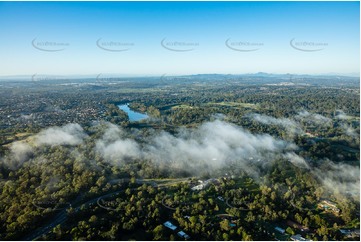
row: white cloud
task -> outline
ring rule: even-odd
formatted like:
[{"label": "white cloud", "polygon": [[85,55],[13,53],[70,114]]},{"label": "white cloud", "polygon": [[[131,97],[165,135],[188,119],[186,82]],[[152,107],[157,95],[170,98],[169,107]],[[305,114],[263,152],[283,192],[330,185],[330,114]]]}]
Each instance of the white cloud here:
[{"label": "white cloud", "polygon": [[331,119],[319,114],[314,113],[310,113],[307,111],[301,111],[295,117],[296,120],[304,121],[305,122],[322,126],[327,126],[331,125],[332,120]]},{"label": "white cloud", "polygon": [[296,122],[290,119],[286,118],[275,118],[270,116],[252,113],[247,116],[258,122],[269,125],[275,125],[281,127],[289,132],[291,136],[295,135],[296,134],[302,134],[304,133],[299,124]]},{"label": "white cloud", "polygon": [[35,141],[37,145],[77,145],[83,142],[83,139],[87,136],[84,132],[83,128],[78,124],[67,124],[67,125],[60,127],[52,127],[42,131],[38,134],[35,137]]}]

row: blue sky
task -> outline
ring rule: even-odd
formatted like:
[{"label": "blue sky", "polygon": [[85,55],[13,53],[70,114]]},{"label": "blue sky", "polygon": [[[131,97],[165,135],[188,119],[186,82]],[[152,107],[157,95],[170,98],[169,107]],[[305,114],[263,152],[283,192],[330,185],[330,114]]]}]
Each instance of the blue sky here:
[{"label": "blue sky", "polygon": [[174,75],[208,73],[236,74],[262,72],[278,73],[313,74],[344,73],[342,74],[359,73],[360,60],[359,56],[360,50],[359,2],[0,2],[0,28],[2,32],[0,40],[0,75],[31,75],[36,73],[54,75],[78,75],[117,74],[129,76],[155,75]]}]

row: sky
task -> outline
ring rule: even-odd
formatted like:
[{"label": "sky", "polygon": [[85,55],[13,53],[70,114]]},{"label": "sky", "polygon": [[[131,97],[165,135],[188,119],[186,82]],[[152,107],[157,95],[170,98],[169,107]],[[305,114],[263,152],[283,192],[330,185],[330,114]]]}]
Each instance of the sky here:
[{"label": "sky", "polygon": [[262,72],[275,73],[314,74],[359,74],[360,58],[360,10],[359,2],[0,2],[0,27],[1,31],[0,46],[0,76],[45,74],[50,75],[85,75],[114,74],[128,76],[182,75],[207,73],[238,74]]}]

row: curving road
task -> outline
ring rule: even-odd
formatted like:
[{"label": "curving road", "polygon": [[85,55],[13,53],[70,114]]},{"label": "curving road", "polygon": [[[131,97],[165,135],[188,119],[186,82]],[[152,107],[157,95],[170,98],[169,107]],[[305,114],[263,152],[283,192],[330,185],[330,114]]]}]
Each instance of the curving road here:
[{"label": "curving road", "polygon": [[[68,219],[68,215],[66,209],[68,208],[63,208],[60,212],[56,214],[52,221],[52,222],[37,229],[30,234],[23,238],[22,240],[29,241],[36,240],[49,232],[55,227],[60,224],[62,224]],[[78,212],[82,206],[88,207],[94,204],[96,204],[99,199],[104,199],[120,193],[124,191],[126,189],[123,189],[103,195],[99,196],[79,205],[76,208],[75,206],[73,211]],[[151,182],[140,180],[136,180],[137,185],[138,184],[148,184],[154,187],[157,187],[157,184],[155,182]],[[71,205],[70,203],[70,207],[74,207],[74,204],[78,203],[81,198],[81,196],[79,196]],[[126,182],[131,180],[129,179],[120,179],[117,181],[122,182]]]},{"label": "curving road", "polygon": [[[52,222],[39,228],[32,232],[20,240],[28,241],[37,240],[42,236],[48,233],[55,227],[64,223],[68,219],[68,215],[66,209],[68,208],[64,208],[58,213],[54,216]],[[75,207],[74,206],[81,200],[82,196],[78,196],[72,204],[70,204],[70,207],[74,207],[74,212],[78,212],[82,206],[88,207],[92,205],[97,203],[98,200],[107,198],[120,193],[127,189],[125,188],[120,190],[103,195],[99,196],[81,204]],[[158,185],[155,181],[139,179],[136,179],[135,184],[146,184],[150,185],[154,187],[158,187]],[[174,185],[174,183],[184,182],[187,178],[183,179],[180,179],[175,182],[160,185],[164,188],[165,187]],[[118,179],[110,181],[112,183],[123,183],[131,181],[127,178],[126,178],[124,179]],[[136,187],[131,190],[137,189]]]},{"label": "curving road", "polygon": [[[42,236],[43,235],[48,233],[49,232],[55,227],[60,224],[62,224],[67,220],[68,216],[66,209],[64,209],[55,215],[52,222],[36,230],[29,235],[22,239],[27,241],[36,240]],[[119,193],[125,190],[126,189],[123,189],[118,191],[103,195],[92,199],[74,208],[74,212],[78,212],[82,206],[88,207],[96,203],[98,199],[102,199],[110,197]]]}]

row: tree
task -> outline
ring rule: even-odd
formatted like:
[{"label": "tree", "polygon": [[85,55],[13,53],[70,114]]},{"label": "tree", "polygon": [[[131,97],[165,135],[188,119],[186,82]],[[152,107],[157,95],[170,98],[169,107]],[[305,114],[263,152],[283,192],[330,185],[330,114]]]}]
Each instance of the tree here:
[{"label": "tree", "polygon": [[295,217],[296,221],[301,224],[303,220],[301,215],[297,213],[296,212]]},{"label": "tree", "polygon": [[250,210],[247,214],[246,218],[244,219],[248,222],[254,222],[256,218]]},{"label": "tree", "polygon": [[273,191],[271,194],[271,199],[273,202],[276,198],[277,197],[275,192]]},{"label": "tree", "polygon": [[190,221],[192,226],[194,226],[196,223],[198,219],[196,216],[192,216],[189,218],[189,222]]},{"label": "tree", "polygon": [[129,188],[127,188],[125,192],[127,196],[128,194],[128,197],[131,193],[131,189]]},{"label": "tree", "polygon": [[334,223],[333,225],[333,229],[336,230],[338,229],[338,227],[337,223]]},{"label": "tree", "polygon": [[328,234],[328,230],[327,227],[322,225],[321,227],[317,229],[317,234],[320,236],[327,235]]},{"label": "tree", "polygon": [[309,226],[309,219],[306,217],[303,221],[303,225],[307,227]]},{"label": "tree", "polygon": [[156,240],[162,240],[164,229],[162,225],[158,225],[153,231],[153,235],[154,235],[153,239]]},{"label": "tree", "polygon": [[226,219],[224,219],[224,220],[220,222],[220,228],[223,230],[228,231],[230,226],[230,224],[228,220]]},{"label": "tree", "polygon": [[222,235],[224,241],[229,241],[229,235],[227,233],[223,233],[223,237]]},{"label": "tree", "polygon": [[251,241],[252,239],[253,238],[244,231],[242,233],[242,240],[245,241]]},{"label": "tree", "polygon": [[94,223],[97,222],[97,216],[93,215],[92,215],[89,220],[90,223]]},{"label": "tree", "polygon": [[57,226],[53,228],[52,232],[55,234],[55,238],[58,240],[60,240],[61,237],[63,233],[62,230],[60,223],[58,226],[57,224]]},{"label": "tree", "polygon": [[294,235],[295,233],[292,228],[288,227],[287,226],[286,232],[289,234]]}]

